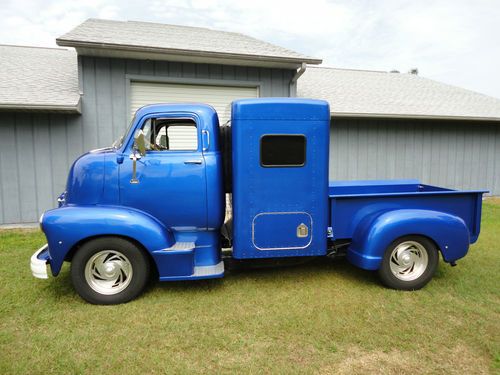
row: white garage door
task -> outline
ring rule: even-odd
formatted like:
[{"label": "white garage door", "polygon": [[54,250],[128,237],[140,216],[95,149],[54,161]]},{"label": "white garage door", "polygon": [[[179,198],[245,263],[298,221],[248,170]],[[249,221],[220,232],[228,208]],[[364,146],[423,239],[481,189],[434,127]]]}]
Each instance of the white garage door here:
[{"label": "white garage door", "polygon": [[131,117],[137,109],[145,105],[157,103],[197,102],[211,105],[215,108],[219,116],[220,124],[223,124],[230,119],[230,103],[236,99],[247,98],[254,98],[259,96],[258,87],[244,87],[224,86],[202,85],[143,82],[131,81],[131,91],[130,89]]}]

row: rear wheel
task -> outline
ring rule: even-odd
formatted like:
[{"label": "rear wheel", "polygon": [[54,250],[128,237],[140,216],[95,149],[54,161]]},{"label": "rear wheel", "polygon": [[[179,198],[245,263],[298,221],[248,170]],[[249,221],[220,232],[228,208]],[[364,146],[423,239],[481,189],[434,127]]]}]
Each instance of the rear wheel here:
[{"label": "rear wheel", "polygon": [[438,251],[434,243],[425,237],[417,236],[405,236],[394,241],[385,251],[381,266],[378,271],[380,277],[383,283],[390,288],[402,290],[416,290],[422,288],[431,280],[435,273],[439,260]]},{"label": "rear wheel", "polygon": [[85,243],[74,255],[71,266],[71,276],[74,288],[81,297],[90,303],[107,305],[125,303],[138,296],[143,290],[148,280],[150,268],[149,260],[140,248],[130,241],[116,237],[103,237]]}]

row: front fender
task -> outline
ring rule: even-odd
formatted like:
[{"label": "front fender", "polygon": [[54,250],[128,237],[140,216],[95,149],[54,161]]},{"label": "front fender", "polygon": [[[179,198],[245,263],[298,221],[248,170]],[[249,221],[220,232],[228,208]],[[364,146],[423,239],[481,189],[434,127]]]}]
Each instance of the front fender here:
[{"label": "front fender", "polygon": [[347,257],[350,262],[361,268],[369,270],[375,270],[379,268],[386,248],[397,238],[407,235],[420,235],[428,237],[436,243],[446,262],[451,262],[461,258],[466,255],[469,245],[469,232],[465,223],[461,218],[446,213],[429,210],[407,209],[401,209],[370,216],[360,222],[354,231],[352,242],[348,250]]},{"label": "front fender", "polygon": [[150,215],[139,210],[126,207],[106,206],[73,206],[69,205],[56,209],[46,211],[43,217],[42,228],[47,238],[49,249],[51,270],[53,275],[57,276],[68,253],[75,245],[84,239],[97,236],[110,235],[129,237],[139,242],[150,252],[167,248],[173,245],[174,241],[173,235],[160,222]]}]

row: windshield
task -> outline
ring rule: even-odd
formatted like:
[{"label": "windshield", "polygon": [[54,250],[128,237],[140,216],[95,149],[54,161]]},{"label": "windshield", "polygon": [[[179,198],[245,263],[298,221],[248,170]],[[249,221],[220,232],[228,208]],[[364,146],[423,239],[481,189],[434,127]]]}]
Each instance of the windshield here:
[{"label": "windshield", "polygon": [[126,136],[129,132],[131,128],[135,121],[135,114],[134,116],[130,122],[129,125],[124,133],[118,139],[113,142],[112,147],[116,149],[120,148],[123,144],[123,142]]}]

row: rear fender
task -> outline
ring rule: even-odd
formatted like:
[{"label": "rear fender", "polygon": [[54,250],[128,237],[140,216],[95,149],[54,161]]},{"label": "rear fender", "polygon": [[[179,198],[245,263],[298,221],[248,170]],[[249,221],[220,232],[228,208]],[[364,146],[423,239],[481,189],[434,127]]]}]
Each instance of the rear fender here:
[{"label": "rear fender", "polygon": [[88,238],[109,235],[121,236],[131,238],[140,243],[147,251],[151,252],[171,247],[175,241],[172,233],[156,219],[150,215],[139,210],[124,207],[104,206],[63,206],[63,207],[45,212],[43,217],[42,228],[47,238],[49,248],[51,269],[54,276],[59,274],[62,264],[68,253],[76,244]]},{"label": "rear fender", "polygon": [[397,238],[408,235],[421,235],[429,238],[436,243],[446,262],[452,262],[465,256],[468,250],[470,241],[469,236],[469,231],[465,223],[461,218],[446,213],[429,210],[401,209],[370,216],[360,222],[354,232],[352,242],[348,250],[347,258],[352,263],[361,268],[369,270],[375,270],[379,268],[385,251],[390,244]]}]

